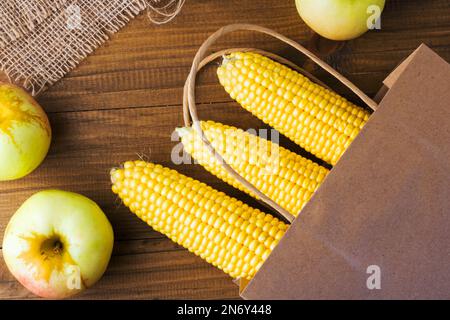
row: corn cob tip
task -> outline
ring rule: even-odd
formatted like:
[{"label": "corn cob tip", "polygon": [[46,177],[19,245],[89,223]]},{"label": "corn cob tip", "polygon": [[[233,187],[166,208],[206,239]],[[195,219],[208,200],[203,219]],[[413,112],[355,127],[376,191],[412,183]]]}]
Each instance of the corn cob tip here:
[{"label": "corn cob tip", "polygon": [[125,174],[124,171],[126,163],[119,167],[115,167],[111,168],[110,173],[110,180],[113,185],[113,186],[119,182],[124,179]]},{"label": "corn cob tip", "polygon": [[220,65],[225,66],[227,65],[225,64],[229,64],[228,63],[233,61],[236,60],[236,57],[234,57],[230,54],[228,55],[223,55],[222,58],[222,64]]},{"label": "corn cob tip", "polygon": [[179,136],[181,138],[187,135],[191,132],[192,128],[193,127],[179,127],[175,129],[175,130]]},{"label": "corn cob tip", "polygon": [[118,168],[112,168],[110,171],[110,177],[111,183],[113,183],[114,184],[117,180],[115,176],[116,171],[117,173]]}]

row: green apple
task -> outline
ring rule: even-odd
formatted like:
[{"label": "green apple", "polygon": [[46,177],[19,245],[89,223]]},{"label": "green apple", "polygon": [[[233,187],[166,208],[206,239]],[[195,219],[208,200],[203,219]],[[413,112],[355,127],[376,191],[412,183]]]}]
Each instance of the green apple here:
[{"label": "green apple", "polygon": [[44,159],[49,149],[51,138],[51,128],[47,116],[43,110],[31,96],[22,89],[13,85],[0,82],[0,181],[12,180],[20,178],[30,173],[39,166]]},{"label": "green apple", "polygon": [[380,16],[385,6],[385,0],[296,0],[296,4],[299,14],[306,24],[323,37],[333,40],[349,40],[360,36],[368,30]]},{"label": "green apple", "polygon": [[71,296],[91,286],[100,279],[106,269],[109,262],[113,246],[113,230],[106,216],[95,202],[79,194],[57,190],[46,190],[35,194],[25,201],[11,219],[6,229],[3,241],[3,254],[7,267],[20,283],[33,293],[41,297],[57,299]]}]

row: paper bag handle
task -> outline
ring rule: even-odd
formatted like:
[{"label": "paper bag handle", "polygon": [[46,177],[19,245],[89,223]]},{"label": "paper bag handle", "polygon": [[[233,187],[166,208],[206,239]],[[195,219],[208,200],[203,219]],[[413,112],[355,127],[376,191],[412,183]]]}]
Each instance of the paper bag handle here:
[{"label": "paper bag handle", "polygon": [[[203,66],[226,53],[239,50],[237,49],[224,50],[206,57],[207,51],[219,38],[229,33],[236,31],[254,31],[266,34],[274,37],[298,50],[309,58],[323,69],[332,75],[353,92],[373,110],[377,109],[377,103],[370,98],[350,81],[307,49],[298,43],[268,28],[250,24],[232,24],[221,28],[208,37],[206,41],[199,48],[194,58],[184,89],[183,103],[184,109],[184,118],[186,126],[190,125],[189,116],[192,120],[192,126],[200,136],[204,144],[216,159],[230,175],[242,184],[246,188],[256,195],[260,200],[275,210],[292,223],[296,217],[290,213],[264,194],[233,169],[214,148],[202,130],[197,113],[195,98],[196,77],[198,72]],[[285,64],[305,74],[305,70],[301,70],[290,62],[276,55],[265,52],[263,52],[264,55],[275,58],[280,62]],[[320,83],[319,81],[310,75],[307,76]],[[261,50],[253,50],[261,53]],[[243,49],[247,51],[254,49]]]}]

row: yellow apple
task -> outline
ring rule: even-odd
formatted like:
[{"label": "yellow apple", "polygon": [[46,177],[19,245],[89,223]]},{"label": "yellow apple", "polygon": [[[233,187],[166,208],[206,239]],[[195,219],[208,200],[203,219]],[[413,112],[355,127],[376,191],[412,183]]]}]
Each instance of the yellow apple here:
[{"label": "yellow apple", "polygon": [[12,180],[20,178],[30,173],[39,166],[44,159],[49,149],[51,138],[51,128],[47,116],[43,110],[31,96],[22,89],[13,85],[0,82],[0,181]]},{"label": "yellow apple", "polygon": [[385,6],[385,0],[296,0],[297,9],[301,17],[309,27],[322,36],[332,40],[349,40],[360,36],[368,30],[380,16]]},{"label": "yellow apple", "polygon": [[46,190],[35,194],[25,201],[11,219],[6,229],[3,241],[3,254],[7,267],[20,283],[33,293],[41,297],[57,299],[71,296],[91,286],[100,279],[106,269],[109,262],[113,246],[113,230],[108,220],[103,212],[95,202],[79,194],[57,190]]}]

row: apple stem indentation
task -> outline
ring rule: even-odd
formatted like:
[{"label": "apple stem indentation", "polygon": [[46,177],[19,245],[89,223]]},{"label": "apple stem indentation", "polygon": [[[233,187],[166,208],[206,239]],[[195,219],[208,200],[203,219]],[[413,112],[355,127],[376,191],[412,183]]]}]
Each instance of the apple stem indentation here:
[{"label": "apple stem indentation", "polygon": [[40,252],[43,257],[44,255],[44,259],[54,258],[52,257],[60,256],[63,252],[64,247],[62,242],[59,237],[55,236],[43,241],[41,245],[41,249]]}]

